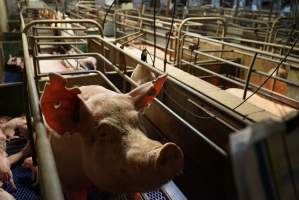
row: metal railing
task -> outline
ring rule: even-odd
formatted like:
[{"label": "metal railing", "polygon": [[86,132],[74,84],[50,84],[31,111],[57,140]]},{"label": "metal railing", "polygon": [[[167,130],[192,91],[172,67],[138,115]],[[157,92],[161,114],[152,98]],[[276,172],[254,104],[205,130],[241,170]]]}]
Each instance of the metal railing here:
[{"label": "metal railing", "polygon": [[[33,125],[35,132],[36,138],[35,142],[31,141],[31,143],[35,143],[35,149],[39,168],[38,168],[40,176],[40,187],[42,199],[49,200],[63,200],[64,198],[55,164],[53,153],[47,136],[46,128],[43,121],[39,104],[39,100],[38,91],[35,82],[32,64],[30,59],[28,42],[26,33],[22,32],[22,37],[23,49],[25,65],[26,79],[26,83],[25,87],[27,88],[28,94],[27,96],[29,105],[25,105],[30,107],[30,111],[32,116],[33,121]],[[21,11],[20,15],[21,21],[21,31],[28,29],[25,24],[23,16]],[[31,119],[28,123],[28,120],[27,124],[31,123]],[[29,114],[27,112],[27,119]]]}]

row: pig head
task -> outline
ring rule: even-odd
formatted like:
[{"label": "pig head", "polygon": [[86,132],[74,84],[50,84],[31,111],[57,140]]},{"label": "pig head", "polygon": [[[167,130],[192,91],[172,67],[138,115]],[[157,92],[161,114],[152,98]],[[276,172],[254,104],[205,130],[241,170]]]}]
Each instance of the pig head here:
[{"label": "pig head", "polygon": [[160,142],[152,140],[146,137],[140,123],[140,114],[151,102],[161,89],[167,76],[161,76],[152,82],[148,82],[138,87],[126,94],[120,94],[109,90],[100,86],[92,85],[69,89],[65,87],[66,80],[58,74],[49,74],[50,79],[45,88],[41,101],[41,108],[48,126],[61,136],[59,138],[52,137],[51,142],[59,175],[63,185],[65,184],[71,187],[75,185],[90,184],[96,187],[100,190],[114,192],[129,192],[146,191],[151,190],[160,186],[171,179],[181,171],[183,167],[183,155],[182,151],[176,144],[172,143],[161,144]]}]

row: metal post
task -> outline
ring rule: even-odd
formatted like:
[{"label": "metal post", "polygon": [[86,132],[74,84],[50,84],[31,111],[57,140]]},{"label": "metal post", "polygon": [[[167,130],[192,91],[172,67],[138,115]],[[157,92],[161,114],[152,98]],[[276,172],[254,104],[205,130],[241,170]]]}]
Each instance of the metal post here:
[{"label": "metal post", "polygon": [[248,71],[247,75],[244,89],[243,100],[246,98],[248,87],[250,80],[252,70],[257,56],[257,54],[256,52],[252,58],[250,65],[248,69]]}]

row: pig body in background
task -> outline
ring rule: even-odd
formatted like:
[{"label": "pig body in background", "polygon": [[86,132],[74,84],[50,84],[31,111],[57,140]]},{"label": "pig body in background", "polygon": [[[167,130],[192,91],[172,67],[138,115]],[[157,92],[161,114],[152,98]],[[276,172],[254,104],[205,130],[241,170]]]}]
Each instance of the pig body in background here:
[{"label": "pig body in background", "polygon": [[10,162],[5,151],[1,150],[0,151],[0,181],[3,182],[7,182],[10,187],[15,189],[16,187],[13,180],[13,176],[10,167]]},{"label": "pig body in background", "polygon": [[0,199],[3,200],[15,200],[15,198],[10,194],[1,188],[0,189]]},{"label": "pig body in background", "polygon": [[154,80],[156,78],[153,72],[150,71],[150,70],[143,66],[139,64],[137,64],[137,65],[133,72],[131,76],[132,80],[134,80],[136,83],[140,85],[141,84]]},{"label": "pig body in background", "polygon": [[46,86],[41,101],[41,108],[48,126],[62,136],[60,137],[51,137],[51,143],[59,175],[64,189],[71,199],[84,199],[86,191],[91,185],[102,191],[117,192],[131,192],[146,191],[154,189],[160,186],[171,179],[183,169],[183,154],[180,148],[174,143],[167,143],[163,145],[157,141],[151,140],[145,136],[140,125],[140,113],[154,98],[160,90],[166,77],[161,77],[154,81],[144,84],[127,94],[120,94],[106,89],[100,86],[86,86],[70,89],[65,88],[66,80],[61,76],[54,74],[50,74],[50,82]]},{"label": "pig body in background", "polygon": [[15,137],[15,130],[18,129],[21,136],[22,134],[25,138],[26,137],[27,131],[27,127],[26,120],[25,116],[21,116],[23,117],[17,117],[10,120],[1,124],[0,123],[0,128],[4,134],[7,138],[7,139],[11,139]]},{"label": "pig body in background", "polygon": [[83,66],[85,66],[89,69],[91,70],[95,70],[96,68],[97,62],[96,58],[92,57],[88,57],[86,58],[78,59],[79,64]]},{"label": "pig body in background", "polygon": [[[131,75],[132,80],[134,80],[138,85],[151,81],[156,79],[154,78],[156,78],[154,73],[150,71],[151,70],[145,67],[138,63],[134,70],[132,74]],[[142,52],[141,56],[141,60],[145,62],[147,62],[147,51],[145,48]]]},{"label": "pig body in background", "polygon": [[0,119],[0,125],[5,123],[12,119],[11,117],[7,116],[1,116]]},{"label": "pig body in background", "polygon": [[32,173],[32,178],[33,184],[31,185],[36,186],[38,183],[38,167],[33,165],[33,162],[32,157],[27,157],[29,158],[26,158],[22,164],[22,167],[25,168],[30,169]]}]

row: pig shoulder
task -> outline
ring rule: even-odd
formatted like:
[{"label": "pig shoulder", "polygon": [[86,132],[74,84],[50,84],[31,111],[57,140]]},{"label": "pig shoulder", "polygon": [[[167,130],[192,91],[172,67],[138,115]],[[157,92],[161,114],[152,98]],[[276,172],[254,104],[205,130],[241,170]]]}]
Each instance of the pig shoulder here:
[{"label": "pig shoulder", "polygon": [[83,168],[82,163],[83,165],[82,156],[82,140],[79,134],[66,134],[59,138],[55,137],[51,137],[51,145],[54,155],[58,172],[64,188],[78,188],[88,186],[89,184],[88,180],[84,174]]}]

